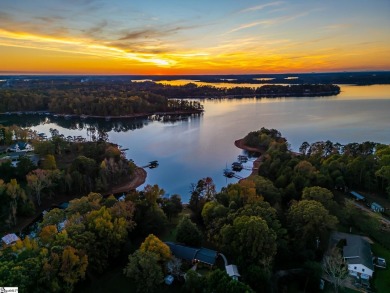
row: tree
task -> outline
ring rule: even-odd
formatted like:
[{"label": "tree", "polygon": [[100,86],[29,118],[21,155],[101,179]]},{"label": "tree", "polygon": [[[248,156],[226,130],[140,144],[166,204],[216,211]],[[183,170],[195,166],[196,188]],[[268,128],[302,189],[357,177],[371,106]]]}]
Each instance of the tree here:
[{"label": "tree", "polygon": [[42,169],[49,170],[53,170],[57,169],[56,161],[54,155],[49,154],[45,156],[43,161],[42,164]]},{"label": "tree", "polygon": [[338,248],[334,247],[324,258],[323,263],[323,269],[324,273],[328,275],[330,279],[331,283],[333,283],[335,292],[337,293],[340,286],[342,286],[344,279],[346,279],[348,275],[348,267]]},{"label": "tree", "polygon": [[61,222],[65,220],[66,216],[65,215],[65,211],[61,209],[55,208],[51,210],[44,215],[42,220],[40,224],[40,227],[44,227],[50,225],[57,225]]},{"label": "tree", "polygon": [[298,249],[307,248],[314,248],[317,242],[317,236],[322,243],[326,243],[326,235],[329,230],[334,229],[338,221],[336,217],[329,214],[328,210],[319,202],[312,200],[301,200],[303,201],[296,202],[291,205],[287,213],[287,220],[291,231],[294,236],[294,243]]},{"label": "tree", "polygon": [[16,219],[17,214],[18,200],[22,200],[25,201],[26,197],[24,191],[17,182],[17,180],[15,179],[11,179],[11,180],[6,186],[6,194],[9,196],[10,200],[10,222],[14,225],[16,225],[16,223],[17,217]]},{"label": "tree", "polygon": [[162,199],[162,203],[161,203],[163,211],[167,215],[168,219],[171,219],[178,216],[178,215],[182,210],[183,208],[180,195],[175,194],[167,198]]},{"label": "tree", "polygon": [[174,276],[179,277],[181,274],[181,269],[182,263],[181,259],[177,258],[173,256],[166,264],[166,269],[168,273]]},{"label": "tree", "polygon": [[44,246],[49,246],[53,243],[57,233],[58,233],[58,231],[56,225],[46,225],[48,226],[43,227],[40,233],[39,234],[39,238],[41,242]]},{"label": "tree", "polygon": [[26,177],[28,186],[32,191],[35,195],[37,202],[37,203],[40,207],[41,204],[41,192],[46,188],[50,187],[52,184],[52,172],[47,170],[37,169],[28,174]]},{"label": "tree", "polygon": [[275,203],[280,203],[281,198],[281,194],[278,188],[275,187],[273,182],[270,180],[261,176],[252,176],[251,179],[255,183],[256,191],[257,194],[263,196],[265,201],[269,202],[272,205],[277,204]]},{"label": "tree", "polygon": [[204,277],[195,271],[191,269],[185,274],[185,282],[182,288],[184,292],[196,293],[200,293],[204,292],[205,282],[206,281]]},{"label": "tree", "polygon": [[223,293],[250,293],[254,291],[247,285],[239,281],[235,280],[228,276],[226,272],[218,269],[208,275],[206,279],[206,292]]},{"label": "tree", "polygon": [[202,241],[202,237],[201,233],[197,227],[187,216],[183,216],[177,227],[177,231],[176,238],[177,241],[186,245],[198,247],[200,246]]},{"label": "tree", "polygon": [[312,187],[307,187],[303,189],[302,198],[304,200],[315,200],[319,202],[326,208],[330,211],[335,207],[335,203],[333,200],[333,195],[331,191],[325,188],[314,186]]},{"label": "tree", "polygon": [[242,216],[234,219],[233,224],[225,225],[220,232],[222,237],[222,248],[232,254],[242,265],[255,264],[261,265],[264,269],[270,269],[274,256],[276,253],[276,243],[277,235],[273,230],[268,227],[267,222],[260,217],[256,216]]},{"label": "tree", "polygon": [[111,215],[110,210],[103,206],[98,210],[90,211],[85,217],[87,230],[95,234],[96,240],[95,244],[92,249],[88,254],[92,267],[100,273],[108,264],[109,257],[116,257],[120,250],[121,245],[125,242],[128,234],[126,218],[116,218]]},{"label": "tree", "polygon": [[129,256],[129,262],[124,270],[124,274],[128,277],[135,281],[137,288],[137,292],[154,292],[161,283],[163,283],[163,274],[162,269],[158,262],[158,257],[155,253],[146,251],[147,252],[143,252],[138,249],[135,253]]},{"label": "tree", "polygon": [[145,186],[144,190],[144,194],[145,198],[149,204],[150,205],[156,205],[157,199],[161,198],[159,197],[165,194],[165,192],[162,188],[161,190],[157,184],[154,185],[153,186],[149,185]]},{"label": "tree", "polygon": [[30,159],[30,158],[26,156],[22,156],[19,158],[19,162],[17,164],[16,168],[16,172],[18,176],[19,179],[24,180],[25,177],[28,173],[37,168]]},{"label": "tree", "polygon": [[307,150],[309,149],[310,145],[309,143],[305,141],[306,142],[303,142],[299,148],[299,152],[304,155],[306,155]]},{"label": "tree", "polygon": [[197,223],[201,223],[202,217],[201,219],[201,214],[204,204],[208,201],[213,200],[216,194],[215,185],[211,177],[207,177],[198,181],[197,185],[191,184],[192,189],[191,192],[191,196],[188,207],[193,211],[193,217]]},{"label": "tree", "polygon": [[85,277],[86,269],[88,265],[88,259],[87,255],[81,253],[71,246],[67,246],[63,251],[61,257],[61,265],[59,275],[64,281],[66,285],[67,292],[72,292],[75,283],[76,283],[81,279]]},{"label": "tree", "polygon": [[165,262],[171,259],[172,255],[169,247],[158,238],[152,234],[150,234],[144,241],[141,245],[139,250],[142,252],[151,252],[155,253],[158,257],[158,261],[161,262]]}]

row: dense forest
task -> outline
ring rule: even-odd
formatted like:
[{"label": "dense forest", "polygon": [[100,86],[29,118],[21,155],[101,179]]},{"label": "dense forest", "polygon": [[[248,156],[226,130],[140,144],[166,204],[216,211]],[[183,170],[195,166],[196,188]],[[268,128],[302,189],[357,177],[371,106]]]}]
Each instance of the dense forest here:
[{"label": "dense forest", "polygon": [[30,216],[47,200],[63,195],[85,195],[92,191],[108,193],[114,185],[130,179],[136,167],[132,162],[127,160],[117,145],[106,142],[106,134],[99,132],[91,135],[91,141],[87,142],[78,138],[66,138],[55,129],[50,130],[52,136],[50,140],[40,140],[36,133],[15,126],[13,127],[0,127],[5,133],[4,139],[0,139],[0,144],[11,145],[13,136],[18,141],[24,141],[29,138],[39,159],[38,164],[33,162],[31,155],[21,156],[15,167],[5,154],[0,157],[0,230],[9,229],[16,225],[18,217]]},{"label": "dense forest", "polygon": [[[191,185],[191,197],[188,206],[181,203],[180,195],[164,196],[166,192],[156,185],[148,185],[142,190],[129,192],[124,199],[119,200],[112,196],[102,197],[97,191],[120,175],[108,171],[108,166],[116,166],[109,170],[131,172],[131,164],[121,169],[122,155],[114,146],[103,141],[98,142],[68,143],[53,129],[53,139],[35,144],[37,152],[46,158],[40,169],[18,173],[19,163],[12,173],[1,171],[3,179],[0,196],[4,214],[10,215],[4,223],[11,226],[15,218],[12,214],[13,207],[22,205],[26,199],[32,205],[37,202],[37,191],[30,182],[32,176],[45,172],[59,172],[64,179],[55,187],[47,187],[42,193],[42,197],[55,196],[57,192],[68,192],[72,194],[89,194],[71,201],[66,209],[55,208],[46,213],[36,227],[34,239],[28,237],[0,251],[0,285],[19,286],[20,292],[86,292],[93,287],[106,286],[106,273],[111,275],[110,289],[143,292],[281,292],[294,284],[306,292],[317,292],[321,276],[326,273],[321,261],[328,247],[330,232],[336,230],[347,231],[352,229],[356,233],[368,236],[385,247],[390,248],[389,227],[382,224],[381,216],[363,212],[352,203],[345,191],[353,189],[368,194],[374,193],[387,202],[389,197],[390,146],[369,142],[342,145],[330,142],[303,143],[299,153],[291,152],[287,141],[278,130],[262,128],[247,135],[244,139],[246,145],[260,150],[261,154],[259,173],[217,191],[211,178],[203,178]],[[224,254],[231,264],[237,265],[241,277],[238,282],[227,275],[222,260],[213,267],[197,263],[200,274],[192,269],[193,265],[174,256],[165,241],[174,241],[192,247],[208,247]],[[164,284],[164,278],[168,273],[176,279],[170,286]],[[11,168],[7,163],[2,163],[1,168]]]},{"label": "dense forest", "polygon": [[198,101],[184,99],[193,98],[257,97],[316,96],[325,96],[338,94],[340,90],[339,86],[328,84],[281,85],[265,85],[259,88],[252,88],[238,87],[226,89],[209,86],[198,86],[194,84],[189,84],[182,86],[165,85],[152,82],[102,82],[96,81],[92,82],[60,81],[32,80],[15,82],[11,85],[0,89],[0,113],[12,112],[45,111],[59,114],[105,116],[124,116],[142,113],[151,114],[158,112],[186,111],[195,113],[201,112],[203,108]]}]

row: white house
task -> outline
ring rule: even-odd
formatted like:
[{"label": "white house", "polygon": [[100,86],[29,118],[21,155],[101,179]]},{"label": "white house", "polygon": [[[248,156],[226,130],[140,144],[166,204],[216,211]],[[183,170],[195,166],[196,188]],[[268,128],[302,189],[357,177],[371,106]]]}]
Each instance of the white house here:
[{"label": "white house", "polygon": [[343,233],[339,233],[343,235],[343,242],[345,239],[345,245],[343,248],[343,256],[348,265],[349,274],[360,279],[365,279],[367,280],[373,277],[374,268],[373,259],[370,244],[367,240],[362,237],[358,235],[349,234]]},{"label": "white house", "polygon": [[8,151],[15,152],[21,152],[21,151],[25,152],[32,151],[34,150],[32,145],[28,143],[24,142],[18,142],[12,145],[8,148]]}]

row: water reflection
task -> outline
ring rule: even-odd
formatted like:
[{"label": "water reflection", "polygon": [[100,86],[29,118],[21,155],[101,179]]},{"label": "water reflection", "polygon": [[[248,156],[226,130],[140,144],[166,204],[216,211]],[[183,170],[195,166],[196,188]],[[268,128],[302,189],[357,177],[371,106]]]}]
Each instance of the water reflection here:
[{"label": "water reflection", "polygon": [[[87,127],[95,127],[108,133],[109,140],[128,149],[125,154],[141,166],[153,160],[159,160],[159,167],[148,171],[147,183],[160,185],[168,193],[182,195],[184,203],[188,201],[190,184],[195,183],[201,178],[208,176],[213,178],[218,189],[236,180],[223,178],[223,169],[236,160],[238,155],[244,153],[234,146],[234,141],[244,136],[249,132],[264,127],[277,129],[288,139],[292,149],[297,150],[303,141],[313,142],[328,139],[334,142],[345,143],[371,141],[390,144],[390,85],[377,85],[368,87],[352,86],[341,86],[342,92],[339,96],[310,98],[244,99],[206,100],[202,101],[205,111],[204,116],[191,116],[184,120],[166,122],[145,119],[116,121],[69,119],[71,120],[46,118],[41,116],[0,116],[0,120],[31,127],[39,132],[49,133],[49,128],[56,128],[64,135],[87,137]],[[244,170],[239,175],[245,178],[250,171]],[[252,166],[249,161],[246,166]]]}]

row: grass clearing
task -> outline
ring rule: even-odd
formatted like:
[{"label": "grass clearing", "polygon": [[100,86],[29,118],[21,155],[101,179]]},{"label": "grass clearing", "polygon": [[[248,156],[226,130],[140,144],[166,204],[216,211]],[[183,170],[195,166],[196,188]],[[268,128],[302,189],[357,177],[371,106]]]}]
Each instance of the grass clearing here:
[{"label": "grass clearing", "polygon": [[[390,288],[390,270],[388,266],[386,269],[380,268],[375,267],[374,277],[373,282],[374,287],[378,293],[384,293],[389,292]],[[372,245],[372,250],[375,256],[378,256],[386,259],[387,265],[390,261],[390,251],[381,245],[377,243],[376,243]]]}]

